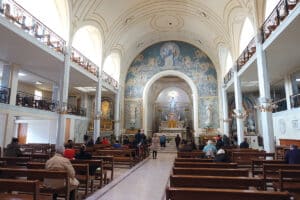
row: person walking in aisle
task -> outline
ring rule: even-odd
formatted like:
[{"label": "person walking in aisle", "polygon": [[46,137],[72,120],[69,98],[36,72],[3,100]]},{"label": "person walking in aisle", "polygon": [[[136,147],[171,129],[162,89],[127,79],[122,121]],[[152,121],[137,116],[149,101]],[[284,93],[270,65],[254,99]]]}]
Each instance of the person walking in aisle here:
[{"label": "person walking in aisle", "polygon": [[152,139],[152,143],[151,146],[153,159],[156,159],[157,157],[157,153],[159,146],[160,142],[159,138],[156,133],[155,133]]}]

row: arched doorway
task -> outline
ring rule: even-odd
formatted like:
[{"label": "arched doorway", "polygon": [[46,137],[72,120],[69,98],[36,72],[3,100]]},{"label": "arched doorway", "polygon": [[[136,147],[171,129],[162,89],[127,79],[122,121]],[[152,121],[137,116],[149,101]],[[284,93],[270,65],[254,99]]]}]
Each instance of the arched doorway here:
[{"label": "arched doorway", "polygon": [[[171,78],[176,79],[174,82],[178,83],[178,79],[182,80],[182,87],[185,83],[190,91],[191,100],[190,100],[192,105],[188,107],[193,109],[189,112],[192,116],[191,120],[193,128],[197,130],[198,124],[198,109],[197,102],[198,94],[196,86],[193,82],[188,76],[181,72],[173,70],[167,70],[156,74],[146,83],[143,93],[143,125],[145,134],[149,135],[149,133],[154,133],[152,132],[156,130],[152,130],[153,126],[153,116],[157,113],[153,113],[154,107],[153,96],[153,86],[156,82],[165,77],[165,79]],[[167,107],[167,104],[170,104],[169,108],[164,108],[165,114],[169,115],[170,114],[176,114],[172,116],[167,116],[164,121],[167,123],[171,120],[174,120],[175,117],[177,117],[176,123],[184,120],[178,120],[178,114],[179,108],[177,109],[172,98],[171,93],[169,99],[163,104]],[[182,129],[177,127],[179,126],[173,124],[169,127],[170,125],[168,123],[166,128],[172,128],[170,130],[178,128],[178,132]],[[174,91],[176,90],[171,90],[177,88],[177,92],[180,87],[177,87],[170,87],[170,92]],[[183,110],[188,108],[184,107],[179,110]],[[182,128],[186,128],[188,126],[184,125],[186,126]],[[150,101],[152,98],[152,102]],[[176,104],[176,98],[175,101]]]}]

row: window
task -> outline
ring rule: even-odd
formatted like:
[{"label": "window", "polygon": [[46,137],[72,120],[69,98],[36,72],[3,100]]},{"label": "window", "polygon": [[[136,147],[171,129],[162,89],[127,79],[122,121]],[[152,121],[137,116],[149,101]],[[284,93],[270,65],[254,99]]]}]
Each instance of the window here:
[{"label": "window", "polygon": [[266,0],[265,3],[266,1],[265,6],[265,14],[264,19],[267,19],[268,17],[271,13],[277,4],[278,4],[279,0]]},{"label": "window", "polygon": [[104,71],[118,82],[119,82],[120,70],[120,58],[118,53],[112,53],[106,58],[103,69]]},{"label": "window", "polygon": [[34,92],[34,100],[42,100],[42,91],[36,90]]},{"label": "window", "polygon": [[247,17],[244,22],[241,33],[240,38],[239,51],[240,55],[247,46],[250,41],[254,36],[254,29],[252,24],[249,18]]}]

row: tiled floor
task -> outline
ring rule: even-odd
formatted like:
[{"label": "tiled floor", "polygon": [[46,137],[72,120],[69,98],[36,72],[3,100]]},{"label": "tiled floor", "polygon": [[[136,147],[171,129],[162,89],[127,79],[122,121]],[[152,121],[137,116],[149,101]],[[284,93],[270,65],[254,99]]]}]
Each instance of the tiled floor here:
[{"label": "tiled floor", "polygon": [[94,194],[87,198],[89,200],[154,200],[159,200],[163,199],[165,192],[165,188],[168,182],[169,177],[176,154],[174,153],[159,153],[157,159],[153,159],[150,157],[128,171],[123,169],[119,170],[116,170],[117,172],[116,176],[120,176],[116,178],[111,183],[100,190],[96,191]]}]

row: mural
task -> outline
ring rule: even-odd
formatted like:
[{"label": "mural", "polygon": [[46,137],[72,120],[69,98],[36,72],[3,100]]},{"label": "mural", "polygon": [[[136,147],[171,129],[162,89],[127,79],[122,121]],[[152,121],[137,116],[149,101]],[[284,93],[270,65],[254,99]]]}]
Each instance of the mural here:
[{"label": "mural", "polygon": [[[128,70],[125,83],[125,111],[126,115],[125,118],[126,128],[132,127],[133,122],[133,118],[135,118],[135,128],[142,128],[141,125],[142,118],[138,118],[142,116],[140,112],[143,108],[138,106],[142,106],[142,102],[132,106],[134,101],[142,99],[143,91],[144,87],[149,79],[154,75],[165,70],[177,70],[185,74],[193,80],[198,89],[199,101],[200,102],[203,97],[214,97],[212,103],[215,109],[213,112],[218,113],[218,106],[216,105],[218,100],[217,95],[218,95],[217,86],[217,75],[214,66],[208,56],[199,49],[185,42],[173,41],[168,41],[155,44],[146,49],[135,58]],[[205,128],[205,120],[203,121],[204,117],[201,117],[202,112],[199,112],[199,124],[200,128]],[[219,127],[219,122],[218,118],[213,117],[212,120],[213,127]],[[202,103],[199,104],[199,110],[205,110],[205,105]],[[130,108],[135,106],[137,115]]]}]

